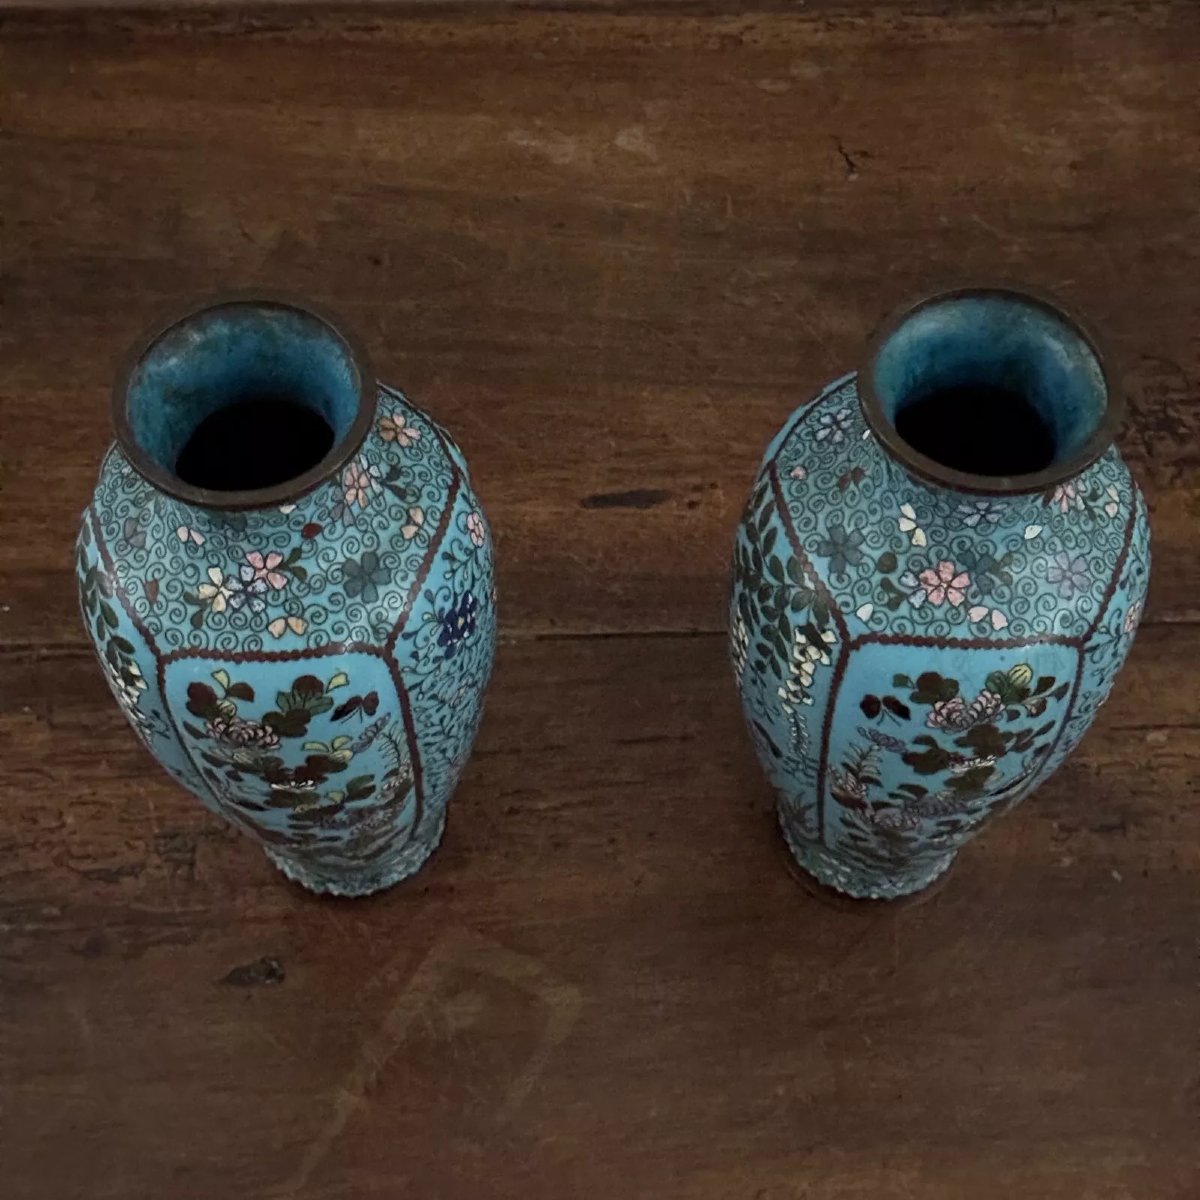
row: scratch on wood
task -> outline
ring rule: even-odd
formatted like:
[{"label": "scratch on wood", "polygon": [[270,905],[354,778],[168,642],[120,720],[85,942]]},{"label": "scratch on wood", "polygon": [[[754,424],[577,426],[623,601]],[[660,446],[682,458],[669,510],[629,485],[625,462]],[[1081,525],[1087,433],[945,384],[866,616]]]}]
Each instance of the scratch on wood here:
[{"label": "scratch on wood", "polygon": [[[553,1054],[569,1034],[578,1017],[583,997],[576,986],[553,979],[539,961],[508,949],[469,929],[450,930],[431,950],[411,976],[375,1032],[362,1043],[353,1065],[335,1090],[333,1108],[290,1180],[273,1193],[274,1200],[290,1200],[298,1195],[324,1161],[414,1025],[436,999],[451,972],[459,969],[492,976],[541,1000],[547,1006],[547,1024],[536,1048],[508,1089],[496,1115],[503,1122],[523,1102]],[[382,971],[385,976],[393,969],[391,964]],[[397,959],[402,960],[408,952],[402,950]]]}]

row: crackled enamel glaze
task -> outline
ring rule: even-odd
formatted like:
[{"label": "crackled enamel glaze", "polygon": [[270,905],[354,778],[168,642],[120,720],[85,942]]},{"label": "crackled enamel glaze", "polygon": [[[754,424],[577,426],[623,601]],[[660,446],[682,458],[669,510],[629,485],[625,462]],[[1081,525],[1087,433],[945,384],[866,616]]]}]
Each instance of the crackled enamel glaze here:
[{"label": "crackled enamel glaze", "polygon": [[958,848],[992,816],[1015,805],[1058,767],[1079,741],[1107,695],[1136,631],[1148,580],[1149,536],[1145,502],[1116,450],[1110,449],[1079,474],[1033,494],[977,495],[920,481],[885,452],[860,407],[857,376],[850,374],[798,409],[768,449],[737,536],[730,616],[732,659],[752,740],[779,798],[780,825],[797,862],[820,882],[857,898],[891,898],[925,888],[948,867]]},{"label": "crackled enamel glaze", "polygon": [[461,454],[446,432],[392,388],[379,387],[375,423],[352,457],[330,478],[292,503],[245,511],[223,511],[184,503],[147,482],[118,446],[109,451],[78,536],[77,565],[83,616],[114,696],[143,742],[168,772],[210,808],[262,842],[270,858],[289,876],[315,891],[364,895],[414,873],[439,843],[448,802],[472,747],[493,662],[496,623],[490,535]]}]

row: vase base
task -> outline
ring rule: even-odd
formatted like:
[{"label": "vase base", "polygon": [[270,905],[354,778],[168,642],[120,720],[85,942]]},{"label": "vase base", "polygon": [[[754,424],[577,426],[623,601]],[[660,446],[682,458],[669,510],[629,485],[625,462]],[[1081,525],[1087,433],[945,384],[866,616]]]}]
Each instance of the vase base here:
[{"label": "vase base", "polygon": [[918,871],[891,874],[871,873],[844,863],[819,844],[795,836],[781,821],[780,829],[789,852],[789,872],[805,890],[815,898],[838,907],[860,909],[877,905],[891,908],[920,904],[934,895],[945,883],[957,855],[953,851],[933,864]]},{"label": "vase base", "polygon": [[381,892],[409,878],[418,872],[438,847],[445,822],[437,827],[432,836],[412,844],[380,866],[338,870],[300,862],[265,847],[265,854],[269,861],[289,879],[313,893],[350,897],[363,897]]}]

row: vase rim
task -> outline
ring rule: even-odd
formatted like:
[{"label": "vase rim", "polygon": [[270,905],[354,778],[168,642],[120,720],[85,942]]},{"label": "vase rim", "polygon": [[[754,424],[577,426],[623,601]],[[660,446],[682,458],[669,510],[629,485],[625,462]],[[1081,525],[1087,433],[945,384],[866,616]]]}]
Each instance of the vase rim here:
[{"label": "vase rim", "polygon": [[[867,425],[889,456],[921,481],[970,494],[1000,496],[1015,496],[1042,492],[1075,478],[1105,453],[1113,443],[1124,414],[1124,399],[1114,388],[1109,356],[1087,321],[1052,296],[1023,284],[1011,284],[1003,281],[952,285],[929,292],[894,309],[868,338],[864,368],[857,373],[857,395]],[[917,450],[899,434],[885,412],[875,386],[875,366],[885,345],[906,322],[924,309],[949,302],[987,298],[1006,299],[1050,315],[1084,343],[1098,367],[1104,390],[1104,412],[1085,441],[1075,452],[1035,472],[1012,475],[989,475],[952,468]]]},{"label": "vase rim", "polygon": [[[377,384],[369,355],[360,340],[320,305],[280,290],[236,289],[200,296],[174,308],[145,329],[126,352],[117,371],[112,390],[112,424],[117,445],[135,470],[159,491],[195,508],[225,511],[262,509],[295,502],[337,475],[357,453],[373,425],[377,406]],[[344,434],[316,464],[285,482],[259,488],[220,490],[189,484],[156,461],[140,444],[129,417],[129,392],[135,371],[162,339],[179,327],[218,310],[242,307],[258,310],[283,309],[310,318],[325,328],[344,349],[356,375],[356,415]]]}]

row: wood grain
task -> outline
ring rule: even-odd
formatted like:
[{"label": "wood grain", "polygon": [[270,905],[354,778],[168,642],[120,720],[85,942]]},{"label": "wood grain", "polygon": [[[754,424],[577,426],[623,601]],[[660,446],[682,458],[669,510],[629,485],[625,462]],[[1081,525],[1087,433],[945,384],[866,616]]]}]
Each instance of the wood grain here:
[{"label": "wood grain", "polygon": [[[0,994],[0,1193],[12,1200],[286,1197],[302,1200],[628,1197],[632,1200],[1190,1200],[1200,1192],[1200,848],[1196,519],[1200,518],[1200,131],[1196,87],[1200,13],[1192,3],[944,4],[814,2],[806,6],[610,6],[208,10],[151,13],[7,12],[0,18]],[[1156,557],[1149,616],[1124,677],[1079,753],[1036,798],[967,850],[943,892],[911,910],[846,914],[814,903],[799,891],[771,826],[770,799],[740,726],[721,633],[731,534],[764,444],[796,403],[855,362],[868,331],[897,301],[949,278],[1001,276],[1054,290],[1100,325],[1122,363],[1131,413],[1121,441],[1151,501]],[[485,726],[438,856],[410,883],[368,902],[320,902],[294,888],[154,768],[110,702],[76,619],[69,550],[107,435],[106,394],[117,358],[142,325],[186,295],[255,283],[310,294],[360,328],[381,370],[459,434],[497,532],[504,639]]]}]

